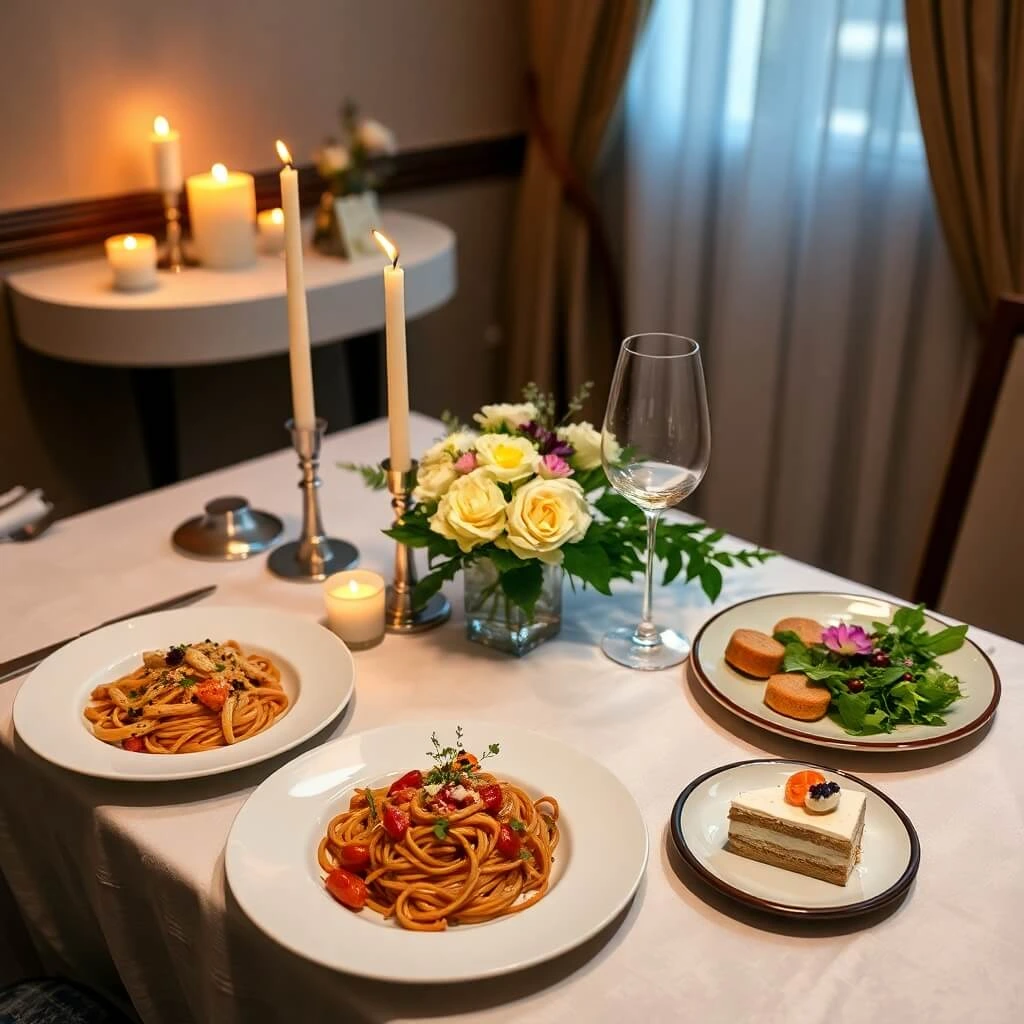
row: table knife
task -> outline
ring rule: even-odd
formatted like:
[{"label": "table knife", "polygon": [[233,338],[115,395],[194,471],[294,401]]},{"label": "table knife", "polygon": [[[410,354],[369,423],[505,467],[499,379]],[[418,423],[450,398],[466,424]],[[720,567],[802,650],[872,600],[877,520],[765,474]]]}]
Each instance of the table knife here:
[{"label": "table knife", "polygon": [[74,640],[103,627],[138,616],[179,607],[193,603],[211,595],[216,589],[215,584],[191,591],[115,617],[83,632],[9,660],[0,664],[0,682],[21,674],[36,666],[48,656]]}]

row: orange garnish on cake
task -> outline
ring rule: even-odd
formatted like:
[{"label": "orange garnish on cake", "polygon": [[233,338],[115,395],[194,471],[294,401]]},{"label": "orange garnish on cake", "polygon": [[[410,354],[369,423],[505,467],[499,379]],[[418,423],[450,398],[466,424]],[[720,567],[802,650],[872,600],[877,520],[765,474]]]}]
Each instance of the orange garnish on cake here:
[{"label": "orange garnish on cake", "polygon": [[805,798],[811,786],[826,782],[825,776],[815,770],[804,770],[791,775],[785,785],[785,801],[789,804],[795,806],[804,806]]}]

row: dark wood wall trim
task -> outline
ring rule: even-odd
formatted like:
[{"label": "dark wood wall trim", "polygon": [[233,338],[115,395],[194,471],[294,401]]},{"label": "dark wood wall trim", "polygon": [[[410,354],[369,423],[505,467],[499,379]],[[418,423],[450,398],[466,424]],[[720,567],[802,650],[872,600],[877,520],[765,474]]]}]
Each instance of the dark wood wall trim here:
[{"label": "dark wood wall trim", "polygon": [[[164,223],[161,199],[155,192],[135,192],[117,196],[36,207],[0,213],[0,260],[22,257],[93,243],[123,231],[151,232],[162,238]],[[526,140],[523,134],[507,136],[402,152],[389,159],[390,173],[380,190],[383,195],[448,186],[474,180],[518,175],[523,163]],[[254,174],[258,209],[279,205],[278,169],[271,169]],[[314,207],[324,187],[312,165],[300,167],[301,200],[304,208]]]}]

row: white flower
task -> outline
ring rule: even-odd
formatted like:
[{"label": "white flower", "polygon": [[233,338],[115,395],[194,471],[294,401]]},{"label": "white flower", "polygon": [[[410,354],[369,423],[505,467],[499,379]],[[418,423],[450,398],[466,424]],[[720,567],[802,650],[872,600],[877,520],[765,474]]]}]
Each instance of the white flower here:
[{"label": "white flower", "polygon": [[380,122],[366,117],[358,124],[357,135],[358,140],[370,156],[381,155],[393,155],[397,150],[397,144],[394,134]]},{"label": "white flower", "polygon": [[514,430],[537,418],[538,411],[535,405],[530,402],[515,404],[510,403],[486,405],[473,417],[483,430],[495,430],[505,426]]},{"label": "white flower", "polygon": [[424,452],[420,461],[423,464],[449,459],[453,460],[466,451],[472,449],[477,439],[477,433],[468,431],[457,431],[438,441]]},{"label": "white flower", "polygon": [[504,434],[484,434],[476,440],[477,461],[481,470],[487,473],[495,480],[506,483],[517,483],[535,474],[540,460],[539,453],[530,440],[524,437]]},{"label": "white flower", "polygon": [[621,449],[613,435],[609,434],[602,439],[602,435],[589,422],[583,421],[558,428],[557,432],[558,438],[573,446],[574,454],[568,461],[577,470],[586,471],[601,466],[603,442],[608,462],[616,462],[621,454]]},{"label": "white flower", "polygon": [[327,178],[342,173],[348,169],[351,163],[351,159],[349,151],[345,146],[339,143],[328,143],[315,153],[315,159],[318,171],[321,176]]},{"label": "white flower", "polygon": [[574,480],[563,478],[547,480],[538,478],[523,485],[514,495],[508,511],[507,535],[497,538],[497,546],[510,550],[522,559],[537,558],[547,563],[558,564],[562,559],[561,546],[581,540],[589,528],[592,518],[583,490]]},{"label": "white flower", "polygon": [[483,471],[477,470],[454,480],[440,501],[436,511],[430,520],[431,530],[456,542],[464,553],[479,545],[494,540],[505,530],[507,502],[497,484]]},{"label": "white flower", "polygon": [[436,501],[446,493],[450,486],[459,475],[452,460],[448,458],[420,464],[417,473],[417,483],[413,493],[414,500],[419,503]]}]

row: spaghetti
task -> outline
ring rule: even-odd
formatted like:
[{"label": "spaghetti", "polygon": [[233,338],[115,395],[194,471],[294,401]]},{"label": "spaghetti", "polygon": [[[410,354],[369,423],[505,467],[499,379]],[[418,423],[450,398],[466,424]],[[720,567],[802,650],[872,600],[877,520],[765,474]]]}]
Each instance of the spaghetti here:
[{"label": "spaghetti", "polygon": [[331,820],[317,850],[329,893],[354,911],[366,906],[409,930],[442,931],[450,924],[480,923],[523,911],[544,897],[549,888],[554,852],[559,842],[558,803],[551,795],[533,799],[521,787],[480,771],[476,757],[455,748],[440,748],[435,739],[435,750],[452,757],[425,773],[411,770],[388,788],[356,790],[347,809]]},{"label": "spaghetti", "polygon": [[144,652],[142,665],[129,674],[93,690],[84,714],[97,738],[131,751],[164,754],[199,752],[237,743],[263,732],[287,711],[290,700],[282,688],[280,670],[268,656],[255,653],[245,654],[237,642],[216,643],[209,641]]}]

